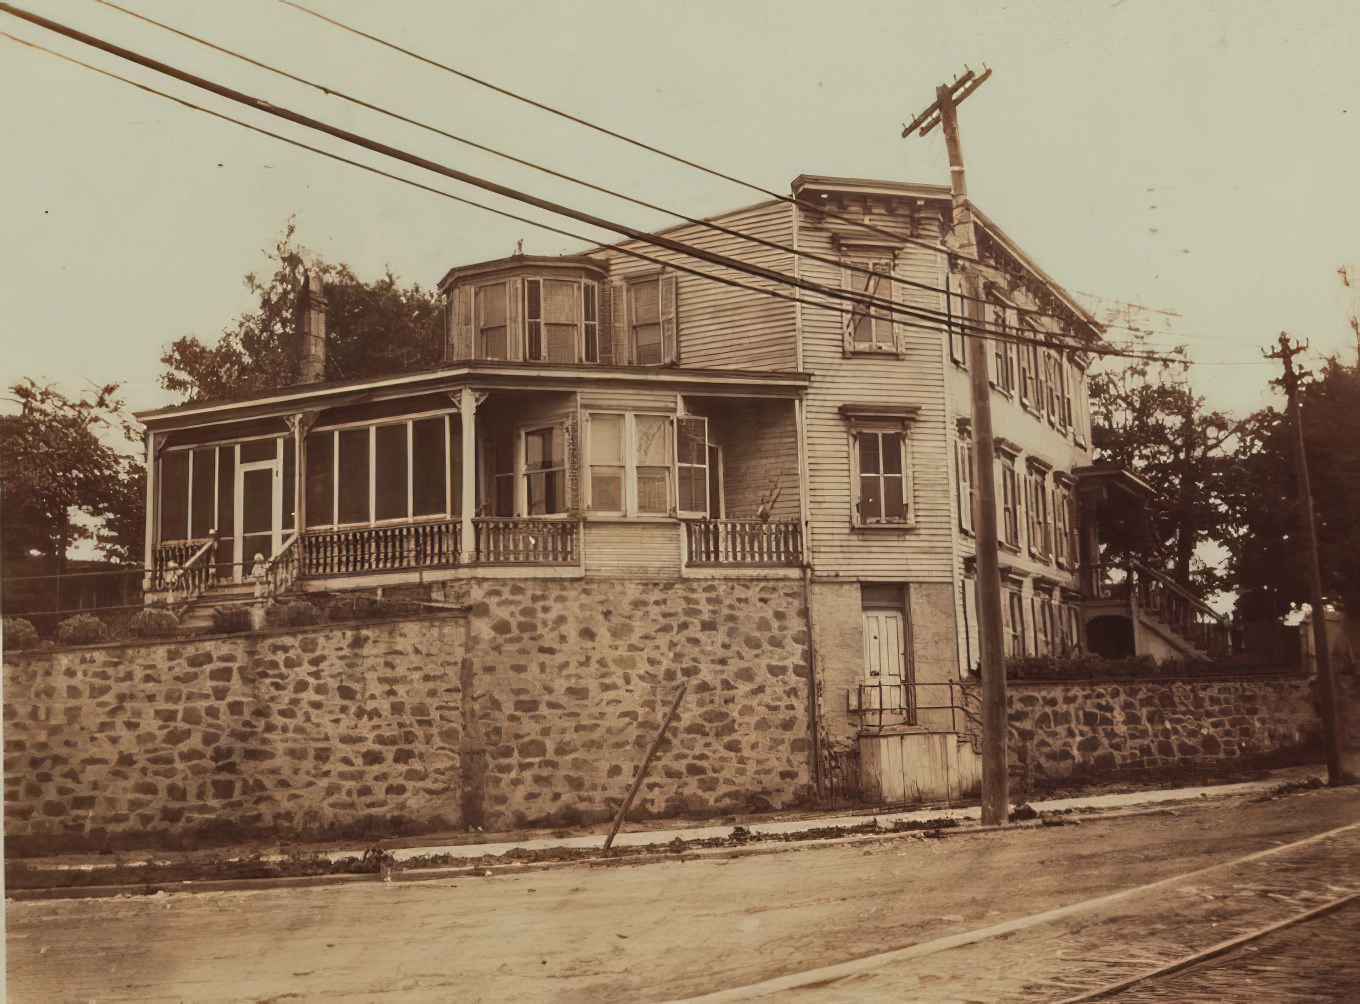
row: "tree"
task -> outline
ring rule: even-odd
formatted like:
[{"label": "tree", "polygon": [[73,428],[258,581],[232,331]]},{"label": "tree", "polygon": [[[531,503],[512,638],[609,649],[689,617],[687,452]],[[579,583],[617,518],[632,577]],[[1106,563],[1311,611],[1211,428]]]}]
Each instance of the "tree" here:
[{"label": "tree", "polygon": [[298,383],[301,293],[307,272],[322,275],[328,300],[326,379],[362,378],[435,366],[442,357],[440,314],[436,296],[418,285],[403,288],[390,270],[371,284],[359,280],[347,265],[323,262],[293,242],[295,224],[291,218],[270,256],[275,268],[267,280],[252,272],[243,281],[258,298],[259,308],[243,315],[211,346],[192,335],[175,340],[163,355],[162,385],[188,401],[225,400],[244,397]]},{"label": "tree", "polygon": [[1238,426],[1220,411],[1208,411],[1185,377],[1186,364],[1138,360],[1119,369],[1107,369],[1094,375],[1090,383],[1093,441],[1101,459],[1114,461],[1148,481],[1158,490],[1148,514],[1148,540],[1123,545],[1125,554],[1162,569],[1186,587],[1197,578],[1202,586],[1217,590],[1224,584],[1213,569],[1197,558],[1196,549],[1206,541],[1223,543],[1232,533],[1223,503],[1224,477],[1233,460],[1229,453]]},{"label": "tree", "polygon": [[[1293,459],[1293,432],[1286,411],[1267,408],[1245,421],[1222,497],[1239,532],[1228,541],[1230,577],[1239,593],[1239,608],[1247,619],[1271,619],[1308,600],[1307,563]],[[1328,360],[1318,376],[1305,382],[1300,391],[1306,454],[1312,482],[1324,594],[1351,611],[1360,610],[1360,513],[1355,504],[1360,492],[1360,373],[1334,359]]]},{"label": "tree", "polygon": [[[118,384],[103,385],[74,400],[49,387],[27,379],[9,388],[11,402],[19,405],[19,413],[0,417],[0,493],[4,516],[3,552],[7,561],[35,554],[47,558],[56,572],[64,571],[67,550],[79,540],[92,540],[107,557],[125,561],[140,560],[143,503],[139,492],[145,475],[138,459],[119,452],[103,438],[115,429],[135,439],[116,396]],[[108,520],[101,531],[74,516],[81,512],[92,521]]]}]

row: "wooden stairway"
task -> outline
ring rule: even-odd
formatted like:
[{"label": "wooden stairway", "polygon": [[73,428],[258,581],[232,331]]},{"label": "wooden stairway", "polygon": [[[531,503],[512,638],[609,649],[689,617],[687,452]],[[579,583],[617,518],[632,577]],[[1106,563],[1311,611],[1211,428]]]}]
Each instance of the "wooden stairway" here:
[{"label": "wooden stairway", "polygon": [[236,606],[253,601],[256,597],[254,582],[238,583],[228,581],[212,583],[180,612],[180,626],[182,630],[193,632],[204,632],[212,629],[214,612],[221,608]]}]

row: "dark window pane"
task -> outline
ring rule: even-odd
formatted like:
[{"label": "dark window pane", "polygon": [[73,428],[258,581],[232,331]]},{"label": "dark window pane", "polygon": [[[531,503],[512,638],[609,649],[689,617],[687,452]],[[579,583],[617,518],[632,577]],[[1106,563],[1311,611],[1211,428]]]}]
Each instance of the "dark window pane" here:
[{"label": "dark window pane", "polygon": [[311,433],[306,439],[306,520],[308,526],[328,525],[334,522],[334,500],[333,496],[334,474],[334,431]]},{"label": "dark window pane", "polygon": [[276,439],[263,439],[245,442],[240,445],[240,458],[242,463],[248,463],[258,461],[275,459],[278,455]]},{"label": "dark window pane", "polygon": [[235,446],[225,446],[217,450],[218,469],[217,484],[218,496],[217,503],[219,544],[217,549],[218,575],[223,578],[230,575],[230,566],[233,559],[233,540],[235,532],[234,503],[235,479]]},{"label": "dark window pane", "polygon": [[865,475],[881,473],[879,454],[879,433],[859,433],[858,439],[860,472]]},{"label": "dark window pane", "polygon": [[160,540],[167,541],[188,539],[188,477],[190,456],[187,451],[164,452],[160,464]]},{"label": "dark window pane", "polygon": [[861,496],[859,510],[861,520],[866,521],[878,520],[882,518],[882,507],[879,495],[880,489],[880,479],[875,475],[861,476]]},{"label": "dark window pane", "polygon": [[195,539],[206,538],[215,527],[215,448],[210,448],[193,450],[192,467],[193,476],[192,481],[191,517],[190,536]]},{"label": "dark window pane", "polygon": [[413,516],[441,515],[447,511],[446,496],[446,451],[445,438],[446,418],[440,417],[417,420],[412,423],[412,450]]},{"label": "dark window pane", "polygon": [[903,497],[903,483],[901,477],[890,477],[884,479],[884,518],[890,520],[905,520],[906,516],[905,501]]},{"label": "dark window pane", "polygon": [[461,422],[461,416],[449,416],[449,494],[451,515],[462,516],[462,482],[463,476]]},{"label": "dark window pane", "polygon": [[267,468],[243,471],[242,512],[242,531],[244,535],[270,533],[273,528],[273,504],[274,470]]},{"label": "dark window pane", "polygon": [[369,428],[342,430],[339,435],[338,523],[369,523]]},{"label": "dark window pane", "polygon": [[407,508],[407,426],[403,424],[380,426],[376,430],[375,485],[375,518],[379,520],[404,518],[408,515]]},{"label": "dark window pane", "polygon": [[902,470],[903,435],[899,433],[882,433],[881,437],[883,460],[883,470],[885,474],[900,475]]}]

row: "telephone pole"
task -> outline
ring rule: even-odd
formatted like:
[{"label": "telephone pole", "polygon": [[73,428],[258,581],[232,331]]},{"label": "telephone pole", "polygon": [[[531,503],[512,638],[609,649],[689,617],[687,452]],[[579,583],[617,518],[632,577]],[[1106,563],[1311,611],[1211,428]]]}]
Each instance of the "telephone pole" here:
[{"label": "telephone pole", "polygon": [[1308,555],[1311,616],[1317,672],[1317,684],[1328,772],[1328,784],[1334,786],[1342,784],[1344,779],[1339,750],[1339,726],[1335,699],[1325,605],[1323,599],[1314,510],[1305,450],[1299,394],[1299,375],[1293,367],[1293,357],[1307,349],[1309,344],[1293,345],[1288,334],[1281,331],[1278,350],[1262,353],[1267,359],[1281,359],[1284,369],[1283,378],[1271,382],[1285,388],[1293,431],[1294,459]]},{"label": "telephone pole", "polygon": [[1007,743],[1008,723],[996,504],[995,457],[986,341],[980,335],[984,322],[980,308],[981,280],[976,268],[977,248],[975,224],[968,198],[956,113],[957,105],[980,86],[992,73],[986,67],[980,76],[969,70],[951,85],[937,86],[936,101],[903,130],[903,138],[917,130],[923,137],[938,124],[943,128],[950,165],[953,259],[962,279],[976,467],[976,502],[973,516],[981,651],[983,762],[981,818],[985,825],[1005,825],[1009,817]]}]

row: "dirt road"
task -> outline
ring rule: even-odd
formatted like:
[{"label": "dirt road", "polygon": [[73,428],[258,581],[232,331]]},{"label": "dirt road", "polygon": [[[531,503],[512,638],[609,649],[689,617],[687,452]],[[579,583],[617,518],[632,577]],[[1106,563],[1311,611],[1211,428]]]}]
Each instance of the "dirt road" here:
[{"label": "dirt road", "polygon": [[[1075,826],[927,839],[913,834],[831,846],[801,845],[752,857],[596,869],[576,868],[485,878],[91,900],[12,902],[7,907],[9,1000],[207,1000],[600,1001],[673,1000],[739,987],[974,930],[1217,864],[1360,821],[1360,789],[1311,791],[1272,801],[1199,804],[1155,815],[1091,820]],[[1008,938],[992,939],[841,984],[788,990],[776,998],[859,1000],[1056,1000],[1068,992],[1065,977],[1105,955],[1145,933],[1178,945],[1177,924],[1199,927],[1279,912],[1306,881],[1360,885],[1347,860],[1360,858],[1357,844],[1314,846],[1315,858],[1265,858],[1255,867],[1197,878],[1153,897],[1132,899],[1111,914],[1036,927]]]}]

